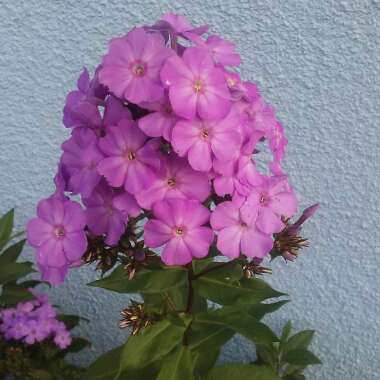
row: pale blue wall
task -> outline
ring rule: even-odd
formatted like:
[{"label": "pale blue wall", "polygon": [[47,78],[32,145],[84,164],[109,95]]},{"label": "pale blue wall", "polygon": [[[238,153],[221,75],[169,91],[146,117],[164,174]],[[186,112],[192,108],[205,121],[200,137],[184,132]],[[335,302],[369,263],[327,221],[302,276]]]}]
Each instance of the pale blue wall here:
[{"label": "pale blue wall", "polygon": [[[275,105],[284,124],[290,141],[286,165],[304,206],[318,200],[322,206],[320,213],[304,230],[312,242],[312,248],[293,265],[276,265],[271,280],[276,287],[290,293],[293,302],[272,318],[271,323],[276,328],[291,318],[297,328],[313,328],[319,331],[314,348],[325,364],[310,371],[310,379],[350,379],[371,380],[380,379],[380,319],[379,280],[380,255],[378,219],[380,189],[378,155],[379,145],[379,76],[379,37],[380,0],[255,0],[237,1],[207,0],[156,1],[100,0],[96,1],[2,0],[0,8],[0,212],[15,205],[20,226],[33,214],[36,201],[52,191],[52,178],[59,153],[59,145],[68,133],[61,127],[61,113],[66,93],[75,86],[75,80],[83,65],[93,69],[104,52],[109,38],[125,32],[137,23],[151,23],[162,13],[170,9],[185,14],[197,24],[210,23],[214,30],[236,42],[244,60],[243,71],[246,77],[258,81],[267,99]],[[85,288],[84,283],[95,277],[92,268],[84,268],[71,274],[68,282],[54,293],[55,300],[61,302],[67,311],[87,315],[92,321],[80,331],[93,340],[96,349],[82,357],[84,361],[122,341],[124,336],[116,326],[119,311],[128,301],[109,293]],[[224,360],[247,361],[253,356],[253,349],[237,338],[225,348]]]}]

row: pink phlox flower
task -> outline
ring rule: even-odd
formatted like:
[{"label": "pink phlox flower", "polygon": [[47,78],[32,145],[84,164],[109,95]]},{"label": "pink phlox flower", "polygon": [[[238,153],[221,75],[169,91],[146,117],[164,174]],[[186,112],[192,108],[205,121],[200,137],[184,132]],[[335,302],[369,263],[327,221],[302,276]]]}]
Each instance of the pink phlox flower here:
[{"label": "pink phlox flower", "polygon": [[76,128],[73,132],[71,138],[62,144],[62,148],[63,152],[62,157],[62,163],[69,174],[69,187],[74,194],[80,194],[84,197],[89,197],[94,189],[100,181],[101,177],[97,171],[97,165],[104,157],[98,147],[98,141],[97,137],[93,131],[87,128]]},{"label": "pink phlox flower", "polygon": [[107,86],[114,95],[136,104],[146,101],[155,101],[161,98],[163,94],[163,88],[160,82],[160,71],[164,62],[170,55],[174,54],[172,50],[166,48],[164,39],[160,34],[147,32],[142,28],[134,28],[125,36],[110,40],[108,54],[103,57],[102,67],[99,73],[99,79],[101,83]]},{"label": "pink phlox flower", "polygon": [[104,176],[109,184],[114,187],[119,187],[124,186],[125,190],[133,194],[137,193],[144,189],[148,188],[156,179],[156,172],[159,168],[160,163],[160,159],[157,153],[147,141],[147,136],[137,127],[136,123],[128,120],[123,120],[116,126],[108,128],[107,135],[100,139],[99,145],[106,158],[100,161],[97,168],[99,173]]},{"label": "pink phlox flower", "polygon": [[104,113],[102,123],[104,128],[117,125],[120,121],[124,119],[132,121],[132,117],[131,113],[127,107],[122,103],[124,102],[112,95],[111,95],[106,98]]},{"label": "pink phlox flower", "polygon": [[162,137],[166,140],[170,142],[173,128],[178,119],[172,108],[168,98],[167,93],[160,101],[143,105],[144,109],[148,109],[152,112],[138,120],[138,125],[141,130],[148,136],[153,137]]},{"label": "pink phlox flower", "polygon": [[284,134],[284,129],[282,125],[278,122],[273,125],[273,128],[269,131],[268,135],[269,147],[273,155],[273,159],[269,166],[273,174],[280,175],[284,174],[281,167],[281,163],[283,159],[285,154],[285,150],[288,142]]},{"label": "pink phlox flower", "polygon": [[90,86],[90,80],[88,72],[85,68],[77,81],[78,90],[72,91],[67,95],[66,102],[63,112],[64,114],[63,119],[63,123],[67,128],[82,127],[100,127],[101,123],[101,116],[98,107],[88,99],[87,92]]},{"label": "pink phlox flower", "polygon": [[269,234],[277,233],[284,229],[285,225],[281,217],[289,218],[295,214],[297,210],[297,200],[293,192],[288,183],[286,176],[276,176],[274,177],[269,177],[260,185],[253,188],[251,193],[241,208],[242,216],[251,223],[255,223],[258,229],[264,233]]},{"label": "pink phlox flower", "polygon": [[209,53],[196,47],[192,47],[186,49],[182,57],[175,55],[167,60],[161,72],[161,78],[163,83],[169,87],[169,94],[170,102],[176,114],[186,119],[193,120],[197,115],[203,119],[221,119],[227,115],[231,107],[231,100],[230,95],[223,71],[215,66]]},{"label": "pink phlox flower", "polygon": [[273,239],[270,235],[260,232],[250,220],[245,220],[240,210],[240,206],[237,202],[227,201],[217,205],[211,216],[211,225],[214,231],[217,231],[217,248],[226,256],[232,259],[239,257],[242,254],[250,258],[262,258],[273,248]]},{"label": "pink phlox flower", "polygon": [[217,121],[205,121],[200,119],[188,120],[181,120],[174,126],[172,137],[172,144],[175,151],[181,156],[187,155],[189,163],[195,170],[208,171],[212,168],[214,159],[224,162],[233,159],[240,147],[242,138],[239,127],[239,119],[237,119],[231,114],[221,120]]},{"label": "pink phlox flower", "polygon": [[178,51],[178,44],[177,40],[179,36],[180,37],[192,41],[203,34],[208,31],[208,26],[206,25],[198,27],[193,27],[189,22],[184,16],[172,13],[165,13],[158,22],[152,26],[146,28],[149,30],[153,30],[161,32],[165,39],[165,41],[169,42],[172,49]]},{"label": "pink phlox flower", "polygon": [[320,207],[318,203],[317,203],[305,209],[297,221],[291,224],[287,227],[287,231],[291,234],[295,235],[302,229],[302,225],[318,211],[319,207]]},{"label": "pink phlox flower", "polygon": [[[43,271],[47,270],[47,274],[43,272],[44,279],[54,284],[61,283],[69,265],[81,258],[87,247],[87,241],[84,229],[86,222],[85,214],[79,203],[65,199],[53,198],[49,198],[39,201],[37,208],[37,217],[29,221],[27,225],[27,239],[30,245],[36,248],[37,263]],[[51,267],[52,272],[48,271]],[[51,273],[52,277],[48,278]]]},{"label": "pink phlox flower", "polygon": [[160,175],[154,183],[148,188],[137,194],[136,198],[139,204],[145,209],[151,209],[155,202],[165,199],[176,198],[203,201],[209,196],[211,186],[210,181],[206,173],[197,172],[191,168],[185,159],[181,159],[173,153],[162,159]]},{"label": "pink phlox flower", "polygon": [[241,62],[240,55],[235,52],[235,46],[232,42],[225,40],[220,37],[216,35],[211,35],[207,38],[207,42],[199,39],[200,42],[199,47],[208,51],[211,55],[215,63],[227,66],[239,66]]},{"label": "pink phlox flower", "polygon": [[106,183],[101,182],[94,191],[91,197],[82,199],[86,209],[87,225],[91,232],[96,235],[106,235],[106,243],[110,245],[116,244],[125,230],[126,225],[129,216],[136,216],[140,213],[140,208],[137,204],[135,198],[130,194],[120,190],[116,190],[110,187]]},{"label": "pink phlox flower", "polygon": [[213,231],[208,227],[203,226],[209,221],[210,211],[199,202],[194,200],[176,199],[169,199],[155,203],[153,209],[154,219],[149,220],[145,225],[144,232],[144,239],[147,246],[153,248],[164,246],[161,255],[163,262],[168,265],[184,265],[192,261],[193,258],[202,258],[208,255],[209,248],[213,241]]}]

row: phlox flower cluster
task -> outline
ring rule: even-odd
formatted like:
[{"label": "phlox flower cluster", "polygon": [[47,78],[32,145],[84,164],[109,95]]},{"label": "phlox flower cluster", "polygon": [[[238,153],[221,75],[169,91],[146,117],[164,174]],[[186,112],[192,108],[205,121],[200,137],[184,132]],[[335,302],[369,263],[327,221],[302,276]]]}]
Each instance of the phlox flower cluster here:
[{"label": "phlox flower cluster", "polygon": [[31,301],[20,303],[15,307],[0,310],[0,332],[7,341],[13,340],[23,342],[30,346],[49,339],[53,341],[58,348],[63,349],[67,348],[71,344],[72,340],[69,332],[66,328],[65,324],[57,319],[57,314],[55,309],[49,302],[47,295],[35,293],[36,299]]},{"label": "phlox flower cluster", "polygon": [[[37,261],[44,279],[56,284],[63,281],[69,268],[80,264],[87,245],[86,236],[104,236],[107,245],[116,245],[125,231],[128,220],[144,212],[147,217],[143,238],[147,247],[160,248],[162,261],[168,265],[186,265],[193,259],[207,256],[211,245],[215,243],[222,254],[232,259],[243,255],[251,259],[262,259],[273,248],[273,235],[286,227],[284,221],[297,212],[297,200],[282,166],[287,140],[273,109],[263,98],[256,84],[242,79],[236,70],[242,61],[233,43],[209,32],[207,26],[193,27],[182,15],[166,14],[152,26],[136,27],[123,36],[112,39],[104,56],[93,77],[84,69],[78,80],[78,89],[67,94],[63,123],[71,132],[69,139],[62,144],[62,154],[55,179],[56,190],[50,198],[39,201],[37,216],[28,223],[28,242],[36,248]],[[258,170],[257,159],[262,143],[267,144],[272,156],[265,172]]]}]

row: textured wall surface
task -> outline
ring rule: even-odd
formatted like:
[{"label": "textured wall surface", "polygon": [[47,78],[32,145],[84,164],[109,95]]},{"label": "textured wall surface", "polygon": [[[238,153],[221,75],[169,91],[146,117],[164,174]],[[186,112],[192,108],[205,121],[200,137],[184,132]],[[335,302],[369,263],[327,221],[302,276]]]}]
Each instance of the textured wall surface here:
[{"label": "textured wall surface", "polygon": [[[319,201],[322,207],[319,213],[306,227],[304,233],[312,240],[312,247],[294,264],[276,263],[271,281],[275,287],[290,294],[293,301],[268,321],[276,330],[291,318],[297,329],[312,328],[318,331],[313,348],[325,363],[309,371],[309,379],[352,379],[371,380],[380,379],[380,305],[379,292],[380,240],[379,227],[380,169],[378,161],[379,137],[379,42],[380,0],[248,0],[244,1],[200,0],[155,1],[109,0],[86,1],[80,0],[20,0],[10,1],[0,0],[0,89],[2,97],[0,104],[0,212],[16,205],[19,228],[33,215],[37,199],[49,195],[53,188],[52,179],[59,153],[59,146],[68,133],[61,125],[62,109],[66,93],[75,86],[76,78],[83,65],[93,69],[99,61],[110,38],[124,33],[136,24],[152,23],[161,13],[172,10],[185,14],[196,24],[210,23],[215,31],[236,42],[244,61],[243,75],[258,82],[268,101],[274,104],[285,127],[290,141],[286,164],[303,206]],[[83,362],[89,362],[95,355],[122,342],[126,335],[117,328],[118,312],[128,301],[105,291],[86,288],[84,284],[97,276],[90,267],[71,272],[69,281],[53,292],[54,300],[62,303],[65,311],[84,315],[91,319],[91,323],[82,327],[80,332],[92,340],[95,348],[82,355]],[[253,348],[237,337],[225,347],[222,361],[249,361],[254,355]]]}]

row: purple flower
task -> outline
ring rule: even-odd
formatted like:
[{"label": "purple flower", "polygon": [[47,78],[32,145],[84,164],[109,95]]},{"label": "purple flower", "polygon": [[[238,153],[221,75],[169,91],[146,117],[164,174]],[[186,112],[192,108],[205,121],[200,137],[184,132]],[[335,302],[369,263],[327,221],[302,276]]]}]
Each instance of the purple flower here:
[{"label": "purple flower", "polygon": [[46,335],[45,336],[45,332],[37,321],[32,319],[33,320],[28,320],[24,325],[24,340],[27,344],[31,345],[37,343],[35,342],[40,342],[45,339]]},{"label": "purple flower", "polygon": [[206,42],[200,39],[201,43],[198,46],[203,49],[204,49],[210,53],[215,63],[228,66],[239,66],[241,62],[240,56],[235,52],[235,48],[234,44],[230,42],[223,39],[216,35],[210,35]]},{"label": "purple flower", "polygon": [[280,232],[285,226],[285,225],[281,218],[283,216],[288,218],[294,215],[297,210],[297,201],[293,192],[289,187],[286,177],[282,176],[277,177],[270,177],[261,185],[253,188],[251,193],[242,207],[241,212],[244,219],[256,224],[257,228],[264,233],[269,234]]},{"label": "purple flower", "polygon": [[206,171],[210,171],[212,167],[214,158],[224,162],[233,159],[237,151],[240,147],[241,141],[241,134],[237,127],[238,123],[235,118],[229,116],[219,121],[204,121],[199,119],[179,121],[174,127],[172,137],[172,144],[176,152],[181,156],[187,155],[189,163],[195,170]]},{"label": "purple flower", "polygon": [[54,339],[54,343],[61,349],[65,349],[71,345],[72,341],[72,339],[69,333],[69,332],[62,330],[55,335]]},{"label": "purple flower", "polygon": [[291,234],[296,235],[301,229],[303,224],[317,212],[319,208],[320,207],[318,203],[317,203],[305,209],[297,221],[292,224],[290,224],[287,228],[288,233]]},{"label": "purple flower", "polygon": [[125,36],[113,39],[110,43],[108,54],[103,57],[102,67],[99,73],[99,79],[101,83],[109,87],[110,91],[118,97],[137,104],[146,101],[155,101],[161,98],[163,94],[163,88],[160,82],[160,78],[159,74],[163,64],[167,57],[172,54],[171,50],[166,48],[164,40],[162,36],[158,34],[148,33],[142,28],[135,28]]},{"label": "purple flower", "polygon": [[187,48],[181,58],[175,55],[167,60],[161,72],[161,78],[164,84],[169,87],[169,96],[171,104],[176,114],[186,119],[193,120],[197,115],[204,119],[221,119],[227,115],[231,107],[230,95],[223,72],[220,68],[216,68],[209,53],[195,47],[191,48]]},{"label": "purple flower", "polygon": [[68,128],[79,127],[100,127],[101,123],[101,116],[99,111],[97,105],[89,101],[87,94],[90,87],[90,80],[88,72],[85,68],[77,81],[78,90],[72,91],[68,94],[63,112],[64,113],[63,120],[64,125]]},{"label": "purple flower", "polygon": [[161,18],[156,24],[146,29],[153,30],[161,32],[165,38],[165,40],[170,42],[171,47],[176,51],[180,50],[179,47],[181,47],[177,42],[178,36],[192,41],[197,37],[203,34],[208,31],[208,26],[206,25],[194,28],[184,16],[172,13],[165,13]]},{"label": "purple flower", "polygon": [[99,182],[101,178],[97,171],[97,163],[104,157],[97,145],[98,140],[94,132],[87,128],[78,128],[73,131],[71,138],[62,144],[63,155],[62,156],[62,163],[69,174],[69,184],[71,191],[75,194],[80,194],[84,197],[90,196],[93,190]]},{"label": "purple flower", "polygon": [[227,201],[217,205],[211,216],[211,226],[217,233],[217,247],[223,254],[232,259],[238,258],[241,254],[251,258],[262,258],[270,251],[273,246],[273,242],[272,237],[259,231],[256,227],[253,221],[244,219],[241,213],[239,205],[235,202]]},{"label": "purple flower", "polygon": [[133,194],[137,193],[151,185],[156,178],[155,172],[159,167],[159,157],[149,144],[146,144],[147,137],[140,131],[135,123],[127,120],[122,120],[117,127],[110,127],[106,136],[100,139],[99,145],[101,149],[106,156],[98,165],[98,172],[106,178],[108,183],[114,187],[124,186],[125,190]]},{"label": "purple flower", "polygon": [[103,182],[97,187],[90,198],[83,199],[83,202],[86,207],[87,224],[91,232],[96,235],[106,235],[106,243],[110,245],[116,244],[124,231],[129,215],[136,216],[140,213],[140,209],[136,202],[135,198],[130,194],[119,191],[119,192],[113,189]]},{"label": "purple flower", "polygon": [[124,119],[132,121],[132,117],[131,113],[128,108],[124,105],[122,101],[112,95],[107,98],[105,105],[103,120],[103,127],[115,126],[122,120]]},{"label": "purple flower", "polygon": [[36,248],[37,252],[37,261],[39,266],[42,270],[44,279],[54,284],[62,283],[62,278],[66,273],[69,266],[80,259],[85,251],[87,246],[87,241],[84,229],[86,222],[84,211],[78,203],[72,201],[55,198],[48,198],[39,202],[37,209],[37,217],[29,221],[27,225],[27,237],[29,244]]},{"label": "purple flower", "polygon": [[177,198],[197,200],[202,202],[210,195],[210,182],[207,174],[194,171],[185,160],[180,158],[174,154],[172,154],[167,157],[163,158],[161,168],[162,175],[148,188],[137,194],[136,198],[139,204],[145,209],[151,209],[155,202],[165,199],[173,198]]},{"label": "purple flower", "polygon": [[153,137],[164,137],[167,141],[171,141],[172,130],[178,118],[173,111],[167,96],[165,96],[158,102],[148,104],[144,104],[144,108],[151,110],[152,112],[138,120],[138,125],[141,130],[148,136]]},{"label": "purple flower", "polygon": [[200,202],[192,200],[176,199],[168,199],[168,200],[157,202],[153,208],[153,212],[155,219],[150,220],[145,224],[144,235],[144,239],[147,246],[153,248],[164,246],[161,256],[164,263],[168,265],[184,265],[191,262],[193,257],[200,258],[207,256],[209,248],[213,240],[213,233],[211,229],[203,226],[209,221],[210,212]]}]

